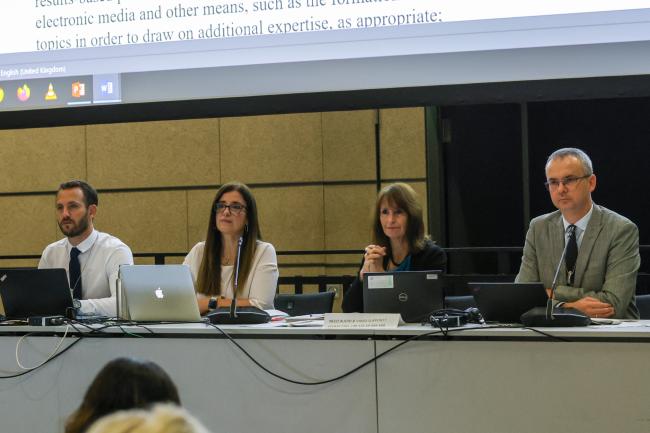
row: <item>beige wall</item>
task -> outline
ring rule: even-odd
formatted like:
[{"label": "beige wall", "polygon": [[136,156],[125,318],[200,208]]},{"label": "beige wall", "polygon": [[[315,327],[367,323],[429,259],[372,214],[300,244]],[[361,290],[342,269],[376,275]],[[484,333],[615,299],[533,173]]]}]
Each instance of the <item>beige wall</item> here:
[{"label": "beige wall", "polygon": [[[262,233],[279,251],[302,250],[361,249],[368,243],[370,215],[376,192],[374,184],[360,183],[375,180],[375,121],[380,120],[382,179],[425,178],[424,112],[422,108],[260,116],[235,118],[164,121],[0,131],[0,239],[0,255],[39,255],[45,245],[61,237],[54,219],[54,191],[60,182],[74,178],[86,179],[101,192],[96,228],[117,235],[136,252],[185,252],[204,237],[210,203],[218,185],[233,179],[251,184],[259,206]],[[360,258],[354,255],[279,256],[282,275],[354,274]],[[37,260],[0,260],[0,267],[34,265]],[[424,180],[412,183],[424,204],[426,186]]]}]

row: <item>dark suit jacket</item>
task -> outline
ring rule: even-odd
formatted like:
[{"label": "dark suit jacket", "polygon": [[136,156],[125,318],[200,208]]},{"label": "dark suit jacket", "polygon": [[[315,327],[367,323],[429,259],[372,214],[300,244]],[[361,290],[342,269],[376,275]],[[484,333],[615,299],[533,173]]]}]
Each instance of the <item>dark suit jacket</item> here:
[{"label": "dark suit jacket", "polygon": [[[411,270],[416,271],[441,270],[444,272],[446,268],[446,256],[445,252],[431,241],[427,239],[424,249],[418,253],[412,255],[411,262]],[[342,304],[342,308],[343,312],[363,312],[363,281],[357,277],[345,292]]]},{"label": "dark suit jacket", "polygon": [[[636,280],[640,263],[638,230],[635,224],[626,218],[601,206],[594,204],[592,215],[582,239],[578,254],[574,286],[567,286],[566,273],[563,263],[555,292],[555,299],[559,301],[574,301],[587,296],[596,298],[613,306],[616,318],[639,319],[639,314],[635,302]],[[555,212],[532,219],[526,238],[520,270],[516,278],[516,282],[543,282],[546,288],[551,287],[553,278],[564,247],[564,230],[561,213]]]}]

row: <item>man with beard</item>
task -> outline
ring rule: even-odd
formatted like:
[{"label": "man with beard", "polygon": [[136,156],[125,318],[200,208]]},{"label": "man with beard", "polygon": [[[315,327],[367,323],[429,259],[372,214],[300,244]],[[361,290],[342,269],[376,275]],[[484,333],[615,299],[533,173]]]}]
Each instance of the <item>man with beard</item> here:
[{"label": "man with beard", "polygon": [[115,289],[119,266],[123,264],[133,264],[133,257],[130,248],[117,238],[94,229],[93,222],[97,212],[98,196],[94,188],[84,181],[75,180],[60,184],[56,198],[56,212],[59,228],[66,237],[47,246],[44,250],[38,268],[63,268],[67,270],[70,285],[78,315],[98,315],[112,317],[116,315]]}]

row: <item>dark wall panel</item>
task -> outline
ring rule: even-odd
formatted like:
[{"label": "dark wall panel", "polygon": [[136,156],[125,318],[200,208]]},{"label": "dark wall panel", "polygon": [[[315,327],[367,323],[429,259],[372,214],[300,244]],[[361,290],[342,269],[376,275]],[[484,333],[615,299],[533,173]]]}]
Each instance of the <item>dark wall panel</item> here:
[{"label": "dark wall panel", "polygon": [[[441,112],[447,133],[445,137],[444,151],[447,206],[447,241],[449,247],[513,246],[522,244],[524,227],[523,216],[523,203],[520,105],[516,104],[495,104],[466,106],[444,107]],[[462,255],[450,261],[450,272],[493,272],[496,267],[496,255],[478,258]]]},{"label": "dark wall panel", "polygon": [[560,101],[529,104],[529,124],[531,191],[531,216],[554,210],[548,194],[543,187],[545,161],[549,154],[558,147],[565,146],[580,147],[591,156],[598,182],[593,197],[594,201],[629,218],[639,226],[641,244],[650,244],[650,112],[650,98],[621,99],[578,101]]},{"label": "dark wall panel", "polygon": [[[443,134],[447,230],[447,247],[523,246],[527,224],[524,220],[524,178],[521,167],[524,145],[520,104],[487,104],[443,107],[441,113]],[[561,146],[581,147],[591,156],[598,181],[593,197],[595,202],[626,216],[639,225],[641,245],[650,245],[650,97],[586,100],[528,102],[526,115],[529,180],[530,217],[555,210],[543,185],[545,178],[544,165],[549,154]],[[450,271],[457,273],[469,272],[492,273],[498,270],[496,254],[455,254],[450,261]],[[519,263],[518,257],[512,257],[510,269],[516,273]],[[642,260],[641,271],[650,272],[650,260]]]}]

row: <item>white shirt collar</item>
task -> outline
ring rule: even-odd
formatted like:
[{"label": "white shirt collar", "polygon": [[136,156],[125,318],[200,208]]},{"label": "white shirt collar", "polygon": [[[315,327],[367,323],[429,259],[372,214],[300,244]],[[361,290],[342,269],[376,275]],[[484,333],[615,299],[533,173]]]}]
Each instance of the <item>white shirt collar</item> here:
[{"label": "white shirt collar", "polygon": [[[592,215],[593,209],[593,204],[592,202],[590,209],[586,215],[584,216],[574,224],[577,228],[580,233],[585,231]],[[565,233],[567,229],[571,224],[563,217],[562,216]]]},{"label": "white shirt collar", "polygon": [[[80,250],[82,254],[92,248],[98,237],[100,233],[96,230],[94,228],[90,235],[83,241],[75,247]],[[70,242],[68,238],[67,247],[68,253],[74,246]]]}]

